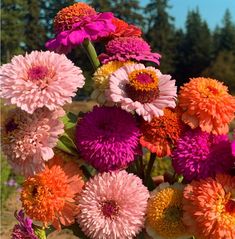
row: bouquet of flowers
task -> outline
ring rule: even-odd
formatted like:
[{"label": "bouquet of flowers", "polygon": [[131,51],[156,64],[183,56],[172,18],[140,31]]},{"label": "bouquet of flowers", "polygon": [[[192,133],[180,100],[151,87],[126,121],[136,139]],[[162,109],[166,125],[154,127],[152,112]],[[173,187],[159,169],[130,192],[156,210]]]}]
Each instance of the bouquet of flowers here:
[{"label": "bouquet of flowers", "polygon": [[[229,123],[234,119],[235,105],[235,98],[229,94],[226,86],[214,79],[200,77],[192,79],[178,90],[170,75],[164,74],[158,69],[160,54],[153,52],[147,42],[141,38],[142,30],[115,17],[111,12],[100,13],[85,3],[76,3],[59,11],[54,20],[55,38],[46,43],[47,51],[34,51],[25,55],[14,56],[10,63],[1,66],[1,97],[7,105],[17,105],[14,109],[10,110],[2,126],[2,151],[15,172],[25,177],[20,195],[23,208],[14,214],[19,223],[13,228],[12,239],[43,239],[54,230],[70,229],[80,238],[103,239],[121,239],[142,238],[165,239],[194,238],[207,239],[235,239],[235,233],[235,146],[232,136],[228,139]],[[98,103],[90,112],[83,114],[78,107],[76,114],[64,111],[63,106],[71,102],[77,91],[85,85],[85,77],[81,69],[65,56],[76,47],[81,47],[88,56],[94,71],[92,75],[94,90],[90,97]],[[165,172],[163,177],[154,178],[151,173],[156,160],[163,161],[167,158],[172,162],[172,173]],[[97,42],[102,48],[102,53],[97,56],[94,46]]]}]

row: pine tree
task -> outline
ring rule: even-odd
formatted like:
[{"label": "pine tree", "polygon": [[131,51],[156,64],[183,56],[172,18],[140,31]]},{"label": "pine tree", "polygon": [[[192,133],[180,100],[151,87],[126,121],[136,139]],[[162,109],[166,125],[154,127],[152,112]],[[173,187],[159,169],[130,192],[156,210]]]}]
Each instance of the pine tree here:
[{"label": "pine tree", "polygon": [[1,59],[2,63],[4,63],[9,62],[12,57],[23,52],[22,46],[24,42],[25,38],[24,31],[24,23],[23,21],[25,13],[25,9],[26,5],[24,0],[2,0],[1,3],[1,27],[2,25],[1,34]]}]

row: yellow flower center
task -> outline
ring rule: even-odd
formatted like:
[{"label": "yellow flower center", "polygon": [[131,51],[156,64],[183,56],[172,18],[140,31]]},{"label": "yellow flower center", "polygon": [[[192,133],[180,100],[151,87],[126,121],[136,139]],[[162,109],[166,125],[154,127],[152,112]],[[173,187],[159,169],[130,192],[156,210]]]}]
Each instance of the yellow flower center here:
[{"label": "yellow flower center", "polygon": [[147,226],[157,234],[168,239],[173,238],[180,236],[185,235],[186,229],[181,219],[182,217],[182,199],[183,195],[183,191],[175,188],[169,187],[165,188],[159,192],[153,197],[151,197],[148,203],[147,214]]}]

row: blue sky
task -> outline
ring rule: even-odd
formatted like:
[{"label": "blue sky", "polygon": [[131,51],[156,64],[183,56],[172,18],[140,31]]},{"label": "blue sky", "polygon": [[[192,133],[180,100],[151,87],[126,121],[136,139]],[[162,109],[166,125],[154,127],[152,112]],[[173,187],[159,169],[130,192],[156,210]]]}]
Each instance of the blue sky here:
[{"label": "blue sky", "polygon": [[[170,14],[174,17],[175,17],[175,25],[182,28],[184,27],[185,21],[187,14],[188,10],[192,10],[196,8],[198,6],[200,12],[203,19],[207,21],[210,28],[214,29],[216,25],[221,25],[221,22],[225,11],[228,7],[232,15],[234,23],[235,21],[235,0],[169,0],[169,2],[172,7],[169,11]],[[141,4],[144,5],[150,1],[147,0],[141,0]]]}]

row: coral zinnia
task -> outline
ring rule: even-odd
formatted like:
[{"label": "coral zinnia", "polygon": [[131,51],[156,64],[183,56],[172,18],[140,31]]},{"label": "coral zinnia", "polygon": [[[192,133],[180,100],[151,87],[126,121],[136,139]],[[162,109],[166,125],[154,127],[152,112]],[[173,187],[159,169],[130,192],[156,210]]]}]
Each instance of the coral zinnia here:
[{"label": "coral zinnia", "polygon": [[103,13],[98,13],[91,7],[84,3],[76,3],[73,5],[65,8],[58,12],[54,20],[54,27],[57,34],[55,38],[51,40],[46,43],[46,47],[51,50],[55,51],[59,53],[70,53],[71,49],[77,46],[82,43],[86,39],[93,41],[99,40],[107,36],[114,31],[116,27],[112,22],[113,14],[109,12]]},{"label": "coral zinnia", "polygon": [[77,147],[84,159],[99,171],[106,171],[113,170],[125,167],[130,162],[134,160],[134,157],[138,150],[138,144],[140,132],[132,115],[121,109],[116,107],[94,107],[93,111],[86,114],[78,123],[76,131],[76,137]]},{"label": "coral zinnia", "polygon": [[120,68],[112,74],[111,74],[109,82],[110,82],[110,89],[106,91],[106,95],[112,101],[116,103],[120,103],[121,107],[122,108],[127,111],[136,111],[136,113],[142,116],[145,120],[150,121],[154,116],[158,117],[164,115],[163,109],[167,107],[174,108],[176,104],[175,102],[177,86],[176,88],[175,84],[175,80],[171,80],[171,75],[164,75],[157,69],[153,67],[146,67],[142,64],[135,64],[129,64],[124,66]]},{"label": "coral zinnia", "polygon": [[211,239],[234,239],[235,233],[235,178],[228,175],[217,175],[216,179],[208,178],[204,180],[194,181],[184,189],[184,197],[183,206],[184,212],[183,221],[189,228],[196,238]]},{"label": "coral zinnia", "polygon": [[142,183],[141,179],[132,174],[129,174],[125,171],[106,173],[96,175],[95,177],[86,183],[85,187],[80,196],[79,202],[80,212],[78,216],[78,221],[82,230],[89,238],[96,239],[123,239],[134,238],[141,230],[144,225],[144,218],[146,210],[149,193],[146,187]]},{"label": "coral zinnia", "polygon": [[140,126],[141,131],[142,135],[140,139],[141,145],[145,147],[153,153],[155,153],[159,157],[169,156],[171,153],[171,151],[174,146],[182,133],[184,129],[183,123],[181,120],[181,115],[179,111],[175,111],[169,108],[170,109],[164,109],[164,115],[159,117],[155,117],[149,122],[142,120]]},{"label": "coral zinnia", "polygon": [[147,61],[154,62],[159,65],[159,60],[161,56],[160,54],[156,53],[152,53],[150,47],[147,42],[145,42],[142,38],[136,37],[132,36],[134,37],[124,37],[114,38],[113,40],[109,41],[105,48],[106,49],[106,53],[102,53],[99,57],[99,58],[103,64],[112,61],[116,60],[121,61],[133,60],[136,61]]},{"label": "coral zinnia", "polygon": [[61,111],[49,111],[48,109],[44,108],[37,109],[32,115],[20,110],[19,108],[10,111],[6,120],[3,124],[2,131],[2,148],[3,152],[7,157],[8,161],[16,172],[22,174],[26,176],[32,175],[43,170],[44,166],[44,162],[52,158],[54,154],[52,148],[56,146],[59,135],[63,133],[63,125],[58,118],[60,116],[65,112]]},{"label": "coral zinnia", "polygon": [[223,83],[213,79],[200,77],[198,78],[193,78],[181,88],[179,95],[179,105],[183,110],[184,112],[182,116],[183,121],[188,124],[191,128],[195,128],[199,126],[203,131],[210,132],[214,134],[225,134],[229,131],[228,124],[234,119],[235,105],[235,98],[228,93],[228,89]]},{"label": "coral zinnia", "polygon": [[216,173],[228,172],[233,165],[233,161],[231,150],[231,146],[227,136],[225,135],[214,135],[206,132],[202,132],[199,128],[194,130],[191,129],[183,134],[178,141],[174,150],[172,154],[173,164],[175,171],[179,174],[183,174],[186,180],[190,181],[194,179],[199,179],[209,177],[214,177]]},{"label": "coral zinnia", "polygon": [[129,24],[122,20],[115,17],[116,18],[113,18],[112,22],[115,26],[116,27],[115,31],[110,33],[108,37],[109,38],[125,37],[139,37],[143,34],[142,33],[141,29],[134,25],[130,24]]},{"label": "coral zinnia", "polygon": [[189,238],[189,234],[187,232],[186,226],[184,225],[182,220],[183,216],[183,206],[182,202],[183,196],[183,189],[184,187],[180,184],[176,183],[170,186],[169,183],[162,183],[151,193],[147,208],[146,225],[146,231],[152,238],[157,239],[185,239]]},{"label": "coral zinnia", "polygon": [[93,76],[94,86],[95,90],[92,92],[91,97],[91,98],[95,100],[99,103],[101,104],[105,104],[112,105],[112,103],[107,101],[106,97],[105,96],[105,90],[108,88],[109,84],[109,78],[111,74],[121,67],[126,64],[130,64],[132,63],[131,61],[125,62],[116,61],[112,61],[108,63],[103,65],[97,69]]},{"label": "coral zinnia", "polygon": [[43,222],[44,225],[46,226],[51,223],[55,228],[59,230],[62,224],[66,226],[72,224],[79,210],[79,209],[75,202],[75,198],[80,192],[84,184],[79,167],[76,163],[72,162],[65,163],[62,159],[57,156],[50,160],[44,171],[38,174],[28,178],[23,184],[21,195],[21,199],[23,207],[27,215],[29,215],[32,219]]},{"label": "coral zinnia", "polygon": [[17,213],[18,212],[15,212],[15,216],[18,221],[18,224],[15,225],[13,229],[12,236],[11,234],[11,239],[38,239],[38,237],[36,236],[32,227],[32,221],[30,218],[26,217],[25,216],[23,210],[21,210]]},{"label": "coral zinnia", "polygon": [[15,104],[23,110],[27,111],[29,113],[33,113],[38,108],[45,106],[49,109],[53,110],[67,103],[71,103],[72,101],[71,97],[75,95],[77,88],[83,87],[85,79],[80,68],[75,66],[66,56],[47,51],[45,52],[34,51],[24,56],[14,56],[10,64],[5,64],[0,68],[1,92],[0,96],[5,99],[7,104]]}]

